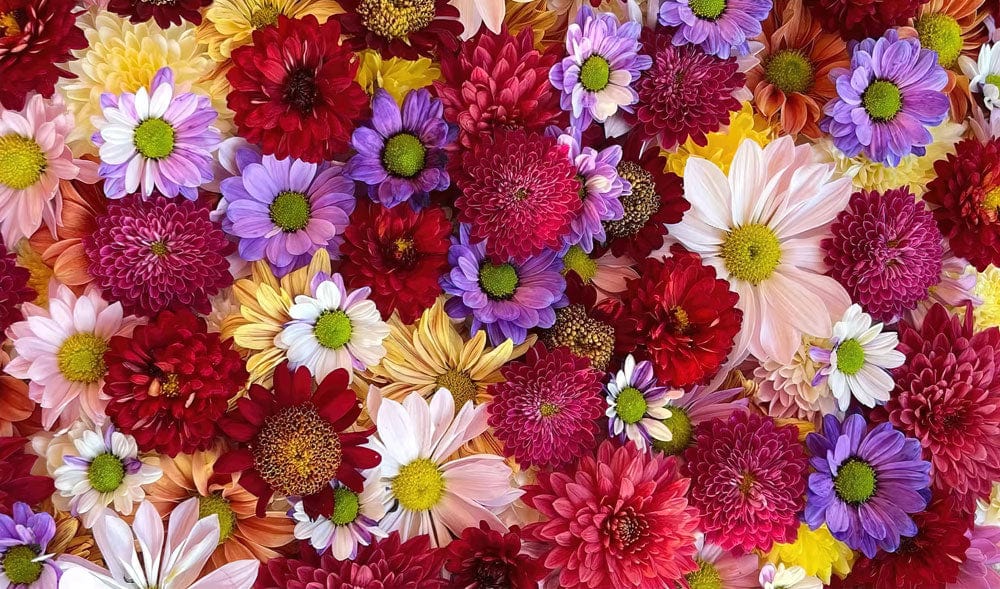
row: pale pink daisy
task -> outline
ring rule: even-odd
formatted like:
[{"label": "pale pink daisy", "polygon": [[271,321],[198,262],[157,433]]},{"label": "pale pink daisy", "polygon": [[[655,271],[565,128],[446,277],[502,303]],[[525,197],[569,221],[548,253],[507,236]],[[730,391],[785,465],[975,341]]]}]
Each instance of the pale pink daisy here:
[{"label": "pale pink daisy", "polygon": [[728,589],[758,589],[758,583],[759,559],[756,553],[737,555],[718,546],[704,541],[704,536],[699,534],[696,538],[695,544],[698,552],[695,557],[695,562],[699,565],[699,569],[685,575],[685,579],[691,587],[713,586]]}]

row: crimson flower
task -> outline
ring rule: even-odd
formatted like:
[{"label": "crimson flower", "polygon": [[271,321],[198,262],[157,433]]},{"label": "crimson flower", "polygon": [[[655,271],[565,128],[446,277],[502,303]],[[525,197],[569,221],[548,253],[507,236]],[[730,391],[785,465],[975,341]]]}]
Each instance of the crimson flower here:
[{"label": "crimson flower", "polygon": [[460,44],[458,36],[463,32],[463,26],[457,19],[459,11],[446,0],[408,0],[404,2],[396,2],[389,0],[341,0],[337,3],[343,8],[344,13],[334,17],[339,22],[346,37],[346,44],[353,50],[376,49],[385,58],[399,57],[405,59],[416,59],[421,56],[432,56],[438,53],[445,54],[457,52]]},{"label": "crimson flower", "polygon": [[471,527],[465,529],[460,537],[449,544],[446,549],[445,569],[450,573],[449,589],[537,589],[538,583],[548,572],[538,559],[523,553],[519,526],[513,526],[507,534],[492,530],[484,520],[479,528]]},{"label": "crimson flower", "polygon": [[21,502],[34,506],[46,499],[55,491],[53,479],[46,476],[38,476],[30,474],[37,457],[24,452],[25,445],[29,442],[25,438],[15,437],[0,437],[0,513],[11,513],[14,503]]},{"label": "crimson flower", "polygon": [[168,28],[173,25],[181,25],[185,20],[196,25],[200,24],[202,20],[200,9],[211,4],[213,0],[109,0],[107,8],[108,10],[124,17],[128,17],[132,23],[139,23],[154,19],[158,26],[162,28]]}]

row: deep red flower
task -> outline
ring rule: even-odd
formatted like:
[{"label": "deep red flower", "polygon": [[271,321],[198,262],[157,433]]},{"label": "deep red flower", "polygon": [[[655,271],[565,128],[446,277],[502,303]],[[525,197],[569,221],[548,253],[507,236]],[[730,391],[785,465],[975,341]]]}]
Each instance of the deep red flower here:
[{"label": "deep red flower", "polygon": [[539,560],[523,553],[519,526],[513,526],[507,534],[492,530],[486,522],[481,522],[479,528],[469,527],[463,531],[461,537],[451,542],[446,549],[445,569],[451,574],[448,589],[537,589],[538,583],[549,573]]},{"label": "deep red flower", "polygon": [[131,337],[117,336],[111,339],[105,357],[108,370],[103,391],[111,397],[106,413],[120,430],[135,437],[140,450],[161,452],[170,456],[207,449],[219,435],[215,422],[226,413],[229,402],[245,384],[248,376],[241,357],[232,347],[231,340],[222,341],[218,333],[208,333],[205,321],[187,310],[161,312],[150,324],[137,326]]},{"label": "deep red flower", "polygon": [[37,457],[23,452],[28,440],[20,437],[0,437],[0,512],[11,514],[14,503],[21,502],[34,506],[46,499],[55,491],[53,479],[46,476],[36,476],[30,474]]},{"label": "deep red flower", "polygon": [[21,303],[32,301],[36,298],[37,293],[27,285],[31,275],[28,270],[17,265],[15,255],[7,250],[3,243],[0,243],[0,339],[3,339],[3,335],[8,327],[16,321],[20,321],[23,317],[19,308]]},{"label": "deep red flower", "polygon": [[227,99],[229,108],[234,111],[239,134],[253,143],[260,144],[265,154],[272,154],[281,159],[292,157],[315,163],[328,160],[347,151],[352,130],[368,107],[368,97],[355,79],[359,63],[355,55],[340,42],[341,29],[335,18],[320,25],[316,17],[310,14],[301,19],[290,19],[282,14],[275,25],[254,30],[252,43],[232,51],[233,66],[226,75],[233,89]]},{"label": "deep red flower", "polygon": [[0,0],[0,105],[7,109],[18,110],[23,109],[28,92],[34,91],[47,98],[52,96],[56,82],[60,77],[71,78],[76,76],[58,66],[74,59],[71,50],[86,48],[87,41],[81,29],[75,25],[78,12],[76,0]]},{"label": "deep red flower", "polygon": [[432,306],[441,289],[438,279],[449,267],[447,256],[452,228],[442,209],[431,205],[416,213],[410,206],[385,207],[365,199],[360,199],[344,236],[345,241],[340,249],[342,261],[340,272],[352,287],[371,286],[371,298],[386,318],[397,310],[403,323],[412,323],[427,308]]},{"label": "deep red flower", "polygon": [[906,24],[909,19],[915,17],[921,5],[928,0],[807,0],[806,5],[821,22],[826,30],[839,31],[844,38],[859,40],[868,37],[879,38],[889,28]]},{"label": "deep red flower", "polygon": [[334,513],[334,492],[329,482],[334,478],[357,493],[363,492],[364,477],[357,471],[377,466],[382,458],[374,451],[362,446],[374,430],[344,431],[353,426],[363,408],[349,385],[349,374],[343,368],[332,372],[313,390],[311,372],[304,366],[292,372],[286,361],[275,370],[272,391],[254,383],[246,397],[239,399],[235,410],[219,419],[220,430],[237,443],[236,448],[221,456],[215,465],[215,471],[221,473],[241,473],[240,484],[258,497],[257,514],[261,518],[274,495],[303,497],[305,509],[309,514]]},{"label": "deep red flower", "polygon": [[423,56],[453,53],[459,49],[459,37],[465,29],[457,19],[459,11],[446,0],[407,0],[403,1],[381,0],[339,0],[344,13],[334,17],[341,25],[347,46],[354,51],[369,49],[377,50],[385,58],[398,57],[411,60]]},{"label": "deep red flower", "polygon": [[213,0],[109,0],[107,9],[123,17],[129,17],[130,21],[134,23],[144,22],[153,19],[162,28],[168,28],[173,25],[181,25],[185,20],[197,25],[203,20],[199,9],[211,4]]}]

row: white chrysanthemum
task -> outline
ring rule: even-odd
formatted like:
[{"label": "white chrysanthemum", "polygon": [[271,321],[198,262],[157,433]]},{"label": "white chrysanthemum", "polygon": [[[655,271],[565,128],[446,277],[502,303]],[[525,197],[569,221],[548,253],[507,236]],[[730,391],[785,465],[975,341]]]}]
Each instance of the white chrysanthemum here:
[{"label": "white chrysanthemum", "polygon": [[329,549],[334,557],[339,560],[354,559],[359,546],[368,546],[375,538],[384,538],[389,534],[378,524],[386,514],[386,506],[389,502],[387,490],[380,482],[381,476],[379,469],[375,468],[366,472],[363,492],[359,494],[336,482],[331,483],[334,489],[334,506],[333,513],[312,518],[306,512],[302,500],[290,499],[293,510],[291,515],[295,521],[294,536],[300,540],[307,540],[320,554]]}]

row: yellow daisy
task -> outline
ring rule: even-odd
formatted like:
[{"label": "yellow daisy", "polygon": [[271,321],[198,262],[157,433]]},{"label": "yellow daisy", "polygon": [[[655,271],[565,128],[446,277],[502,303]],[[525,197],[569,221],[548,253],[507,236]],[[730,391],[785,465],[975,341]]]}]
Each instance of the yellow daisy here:
[{"label": "yellow daisy", "polygon": [[755,113],[750,103],[743,103],[741,110],[731,112],[728,127],[706,135],[707,141],[705,145],[698,145],[690,137],[673,152],[660,152],[668,159],[664,170],[682,177],[688,157],[695,156],[710,160],[726,174],[739,146],[744,139],[752,139],[762,146],[767,145],[774,137],[775,133],[768,121]]},{"label": "yellow daisy", "polygon": [[411,90],[428,86],[440,77],[440,68],[428,58],[422,57],[416,60],[409,60],[398,58],[385,59],[376,51],[370,49],[359,52],[360,64],[355,80],[372,96],[378,89],[383,88],[400,104],[407,93]]},{"label": "yellow daisy", "polygon": [[548,9],[545,0],[531,0],[526,2],[518,0],[506,1],[506,15],[504,19],[504,23],[512,35],[518,35],[523,29],[528,28],[532,29],[535,47],[543,51],[554,44],[563,44],[565,37],[565,28],[557,27],[558,14]]},{"label": "yellow daisy", "polygon": [[208,46],[208,53],[214,61],[222,62],[229,59],[233,49],[252,42],[251,35],[254,30],[274,24],[280,14],[293,18],[302,18],[308,15],[314,15],[322,25],[330,16],[344,12],[334,0],[215,0],[205,12],[202,24],[198,27],[198,40]]},{"label": "yellow daisy", "polygon": [[825,584],[829,584],[834,573],[843,578],[850,572],[855,556],[854,552],[843,543],[835,539],[829,531],[825,524],[816,530],[811,530],[807,524],[801,524],[796,540],[788,544],[775,544],[766,557],[767,561],[776,564],[780,562],[789,567],[800,566],[805,570],[806,574],[820,578]]},{"label": "yellow daisy", "polygon": [[974,312],[976,329],[981,330],[991,327],[1000,326],[1000,269],[991,265],[985,271],[978,273],[974,293],[982,300],[982,304],[976,307]]}]

